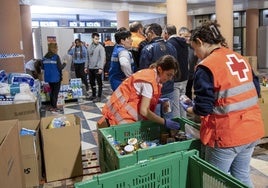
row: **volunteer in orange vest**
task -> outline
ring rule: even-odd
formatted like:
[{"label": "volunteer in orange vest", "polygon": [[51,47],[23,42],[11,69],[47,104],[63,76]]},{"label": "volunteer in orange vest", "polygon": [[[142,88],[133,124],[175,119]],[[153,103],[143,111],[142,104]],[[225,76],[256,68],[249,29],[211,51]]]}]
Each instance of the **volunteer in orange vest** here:
[{"label": "volunteer in orange vest", "polygon": [[201,116],[201,124],[200,137],[205,149],[205,160],[217,167],[221,170],[232,175],[247,185],[253,187],[250,177],[250,163],[251,157],[258,140],[264,136],[264,126],[260,109],[257,103],[260,91],[260,87],[258,79],[254,74],[250,65],[244,57],[228,48],[224,38],[218,29],[219,25],[215,22],[209,22],[193,30],[190,38],[191,44],[198,58],[202,60],[197,66],[194,77],[194,93],[195,97],[193,102],[189,99],[182,99],[181,102],[187,112],[196,114]]},{"label": "volunteer in orange vest", "polygon": [[155,114],[154,111],[160,97],[162,84],[172,79],[177,71],[177,60],[173,57],[169,55],[166,55],[157,60],[154,65],[150,68],[141,70],[133,74],[121,83],[119,87],[115,90],[108,101],[105,105],[102,110],[103,117],[99,120],[98,124],[102,124],[105,120],[108,124],[108,126],[115,126],[121,124],[131,123],[142,120],[150,120],[160,124],[162,124],[171,129],[179,129],[180,126],[178,122],[173,121],[170,119],[165,119]]},{"label": "volunteer in orange vest", "polygon": [[132,49],[130,50],[133,56],[134,61],[135,65],[138,70],[140,69],[139,67],[140,51],[141,53],[140,47],[140,43],[145,40],[145,35],[144,37],[143,28],[144,30],[142,23],[138,21],[135,21],[130,24],[129,29],[131,33],[132,40]]}]

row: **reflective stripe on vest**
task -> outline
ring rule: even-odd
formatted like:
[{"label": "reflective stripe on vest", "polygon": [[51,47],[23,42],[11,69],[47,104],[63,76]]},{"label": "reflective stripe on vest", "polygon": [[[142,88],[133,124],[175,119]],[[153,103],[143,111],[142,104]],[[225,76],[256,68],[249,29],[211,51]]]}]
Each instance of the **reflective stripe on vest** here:
[{"label": "reflective stripe on vest", "polygon": [[110,61],[119,62],[119,58],[117,57],[113,57],[112,55],[111,59],[112,60]]},{"label": "reflective stripe on vest", "polygon": [[[130,105],[129,105],[123,96],[120,90],[118,90],[118,89],[114,91],[114,93],[116,96],[118,100],[121,104],[122,105],[126,104],[125,108],[128,112],[133,118],[136,121],[138,121],[140,116],[138,114],[136,110]],[[113,104],[112,106],[109,100],[107,103],[107,107],[114,116],[116,121],[121,124],[123,123],[127,123],[127,121],[125,121],[121,115],[114,109]]]},{"label": "reflective stripe on vest", "polygon": [[[219,115],[226,114],[233,111],[242,110],[250,107],[257,104],[258,98],[259,97],[255,96],[237,103],[233,103],[228,105],[222,106],[215,106],[213,110],[213,113]],[[215,93],[216,98],[218,98],[215,100],[218,100],[222,98],[226,98],[241,94],[255,88],[253,82],[249,82],[239,86]]]}]

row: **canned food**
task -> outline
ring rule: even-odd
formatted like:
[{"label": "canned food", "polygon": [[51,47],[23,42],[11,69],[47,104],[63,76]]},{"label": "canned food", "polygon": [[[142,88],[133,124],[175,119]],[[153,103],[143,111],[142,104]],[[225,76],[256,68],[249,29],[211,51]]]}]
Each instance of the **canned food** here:
[{"label": "canned food", "polygon": [[167,142],[167,138],[169,137],[169,133],[162,133],[161,136],[160,140],[161,138],[161,144],[166,144]]},{"label": "canned food", "polygon": [[130,138],[128,141],[129,146],[130,145],[134,145],[138,143],[138,140],[135,138]]},{"label": "canned food", "polygon": [[127,145],[124,147],[124,151],[128,154],[133,152],[134,150],[134,146],[132,145]]},{"label": "canned food", "polygon": [[163,98],[162,101],[163,101],[161,105],[162,111],[164,114],[171,112],[171,107],[170,100],[167,98]]}]

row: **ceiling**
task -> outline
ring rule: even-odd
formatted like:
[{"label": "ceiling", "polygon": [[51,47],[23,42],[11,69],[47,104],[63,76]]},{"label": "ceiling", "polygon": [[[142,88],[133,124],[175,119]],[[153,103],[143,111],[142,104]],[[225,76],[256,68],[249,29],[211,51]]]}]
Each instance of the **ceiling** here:
[{"label": "ceiling", "polygon": [[[139,20],[139,21],[157,18],[166,17],[166,0],[20,0],[20,4],[27,4],[31,5],[31,13],[32,19],[64,19],[73,20],[77,19],[77,15],[79,15],[80,20],[92,20],[97,19],[112,20],[116,20],[116,12],[120,11],[125,10],[129,11],[129,17],[130,21]],[[215,12],[215,0],[187,0],[187,7],[188,15],[195,15],[210,14]],[[245,10],[249,8],[255,8],[259,9],[268,8],[268,0],[233,0],[234,7],[233,10],[236,11]]]}]

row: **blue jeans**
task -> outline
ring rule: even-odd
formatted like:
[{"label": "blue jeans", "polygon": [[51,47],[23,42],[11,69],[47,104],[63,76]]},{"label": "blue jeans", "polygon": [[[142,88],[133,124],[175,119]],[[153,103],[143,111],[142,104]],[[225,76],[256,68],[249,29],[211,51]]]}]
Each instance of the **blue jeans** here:
[{"label": "blue jeans", "polygon": [[185,117],[185,118],[187,117],[187,113],[186,112],[180,104],[179,101],[180,96],[185,95],[186,91],[187,80],[180,82],[174,82],[174,91],[173,93],[174,97],[174,101],[176,101],[176,108],[180,109],[179,110],[179,115],[176,115],[180,117]]},{"label": "blue jeans", "polygon": [[169,98],[169,100],[171,108],[171,112],[163,114],[161,110],[161,107],[162,109],[161,104],[158,104],[155,111],[156,114],[164,118],[168,118],[167,119],[171,118],[180,117],[179,99],[179,96],[176,95],[174,91],[173,92],[166,94],[161,95],[161,98]]},{"label": "blue jeans", "polygon": [[230,173],[233,176],[238,179],[245,184],[251,187],[253,187],[253,185],[250,178],[250,162],[254,148],[257,145],[258,141],[254,141],[254,142],[247,144],[239,146],[227,148],[220,148],[216,147],[214,148],[207,146],[205,146],[205,160],[211,164],[215,166],[221,170],[226,173]]}]

